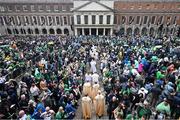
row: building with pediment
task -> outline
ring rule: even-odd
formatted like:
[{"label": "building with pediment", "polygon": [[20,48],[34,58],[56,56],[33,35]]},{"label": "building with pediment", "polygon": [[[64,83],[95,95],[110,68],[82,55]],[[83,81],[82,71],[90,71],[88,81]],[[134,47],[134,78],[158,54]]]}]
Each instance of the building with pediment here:
[{"label": "building with pediment", "polygon": [[180,0],[0,0],[0,35],[44,35],[48,34],[63,35],[148,35],[152,36],[175,35],[180,35]]},{"label": "building with pediment", "polygon": [[74,19],[74,29],[75,35],[111,35],[113,34],[114,20],[114,1],[74,1],[74,9],[71,11],[73,11]]}]

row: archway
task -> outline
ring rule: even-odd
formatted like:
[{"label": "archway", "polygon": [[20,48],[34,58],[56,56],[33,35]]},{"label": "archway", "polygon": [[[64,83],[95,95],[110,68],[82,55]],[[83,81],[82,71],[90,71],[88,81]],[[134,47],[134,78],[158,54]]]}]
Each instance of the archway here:
[{"label": "archway", "polygon": [[132,35],[132,28],[128,28],[127,31],[127,35]]},{"label": "archway", "polygon": [[64,34],[69,35],[69,31],[66,27],[64,30]]},{"label": "archway", "polygon": [[43,27],[42,32],[43,34],[47,34],[47,30],[44,28]]},{"label": "archway", "polygon": [[19,34],[19,32],[15,27],[14,32],[15,30],[15,34]]},{"label": "archway", "polygon": [[168,35],[170,31],[170,30],[167,26],[165,29],[165,34]]},{"label": "archway", "polygon": [[150,36],[154,36],[154,28],[150,28],[150,34],[149,32]]},{"label": "archway", "polygon": [[8,34],[12,34],[12,33],[11,29],[7,28],[7,30]]},{"label": "archway", "polygon": [[139,28],[135,28],[134,33],[134,35],[139,35],[140,33],[140,29]]},{"label": "archway", "polygon": [[39,34],[39,29],[37,28],[35,28],[35,34]]},{"label": "archway", "polygon": [[49,31],[50,34],[55,34],[55,32],[53,28],[50,28]]},{"label": "archway", "polygon": [[124,35],[125,31],[124,27],[123,29],[122,27],[119,31],[119,35]]},{"label": "archway", "polygon": [[142,30],[142,35],[147,35],[147,28],[145,26]]},{"label": "archway", "polygon": [[28,34],[33,34],[33,33],[32,29],[28,28]]},{"label": "archway", "polygon": [[20,28],[21,34],[26,34],[26,33],[25,29],[21,28],[21,30]]},{"label": "archway", "polygon": [[56,31],[57,34],[62,34],[62,32],[60,28],[59,27]]}]

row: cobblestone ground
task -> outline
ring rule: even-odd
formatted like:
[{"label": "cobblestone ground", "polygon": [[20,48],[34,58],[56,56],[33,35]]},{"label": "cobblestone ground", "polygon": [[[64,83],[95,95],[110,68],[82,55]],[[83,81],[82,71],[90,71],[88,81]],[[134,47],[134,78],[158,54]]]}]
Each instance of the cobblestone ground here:
[{"label": "cobblestone ground", "polygon": [[[83,119],[82,115],[82,111],[81,100],[81,98],[78,103],[79,105],[78,109],[77,109],[75,118],[73,119]],[[107,112],[106,113],[107,108],[107,104],[105,110],[105,115],[99,119],[97,116],[96,116],[94,107],[93,106],[92,113],[92,118],[90,119],[94,120],[98,119],[99,120],[104,119],[108,119]],[[102,81],[102,76],[100,70],[100,65],[99,67],[100,63],[101,62],[97,61],[97,71],[100,76],[99,82],[100,80],[99,84],[100,82],[100,87],[101,91],[105,94],[103,85],[101,81]],[[86,67],[86,70],[89,70],[90,68],[88,64]],[[81,97],[82,99],[83,94]]]}]

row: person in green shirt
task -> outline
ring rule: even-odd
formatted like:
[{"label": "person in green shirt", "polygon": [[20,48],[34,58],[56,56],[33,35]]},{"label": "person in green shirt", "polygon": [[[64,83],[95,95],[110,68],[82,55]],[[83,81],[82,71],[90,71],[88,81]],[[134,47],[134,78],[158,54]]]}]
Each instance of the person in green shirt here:
[{"label": "person in green shirt", "polygon": [[149,119],[152,113],[149,107],[149,103],[145,100],[142,106],[139,106],[137,110],[138,116],[139,118],[146,117],[144,118]]},{"label": "person in green shirt", "polygon": [[170,105],[167,100],[166,98],[163,99],[165,100],[156,106],[156,111],[162,113],[163,114],[170,115],[171,113],[170,109]]},{"label": "person in green shirt", "polygon": [[64,119],[65,113],[62,106],[60,106],[58,112],[56,114],[55,119],[58,120]]}]

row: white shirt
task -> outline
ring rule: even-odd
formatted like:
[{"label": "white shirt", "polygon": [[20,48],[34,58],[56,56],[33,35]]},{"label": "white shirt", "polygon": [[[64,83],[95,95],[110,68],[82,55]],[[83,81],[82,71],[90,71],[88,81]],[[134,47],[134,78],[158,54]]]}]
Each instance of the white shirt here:
[{"label": "white shirt", "polygon": [[92,76],[93,85],[95,82],[99,83],[99,75],[96,73],[95,72]]},{"label": "white shirt", "polygon": [[38,87],[36,86],[32,87],[31,85],[30,91],[32,95],[32,96],[36,96],[39,95],[39,91],[40,91]]}]

